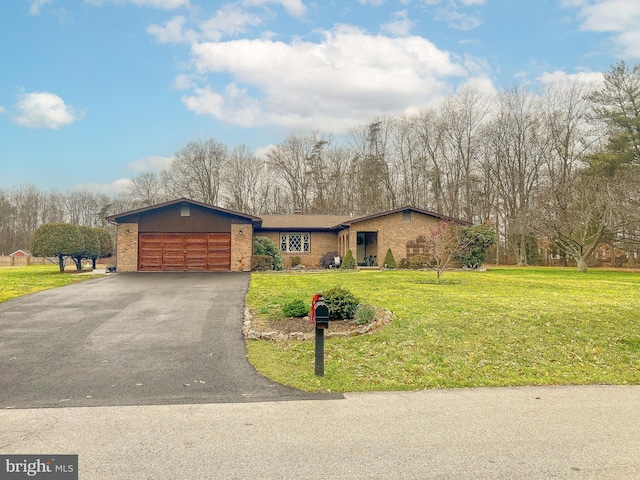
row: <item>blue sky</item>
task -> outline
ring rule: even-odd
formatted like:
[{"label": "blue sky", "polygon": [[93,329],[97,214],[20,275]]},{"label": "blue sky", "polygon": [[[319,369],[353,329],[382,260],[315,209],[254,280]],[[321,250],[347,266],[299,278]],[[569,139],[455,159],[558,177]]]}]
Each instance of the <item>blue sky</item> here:
[{"label": "blue sky", "polygon": [[0,189],[28,182],[44,189],[85,188],[104,193],[118,193],[139,172],[165,167],[174,153],[193,140],[213,138],[232,147],[243,143],[258,152],[296,132],[324,131],[339,135],[382,114],[399,114],[435,104],[464,84],[472,81],[488,92],[521,84],[537,90],[550,80],[577,75],[592,80],[620,59],[637,64],[640,53],[640,0],[248,0],[228,1],[182,0],[7,0],[0,4]]}]

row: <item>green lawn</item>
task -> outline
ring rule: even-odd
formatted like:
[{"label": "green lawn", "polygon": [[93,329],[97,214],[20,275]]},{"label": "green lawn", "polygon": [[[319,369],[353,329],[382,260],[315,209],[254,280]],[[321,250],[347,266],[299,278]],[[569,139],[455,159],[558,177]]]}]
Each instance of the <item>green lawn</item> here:
[{"label": "green lawn", "polygon": [[0,303],[27,294],[46,289],[63,286],[96,277],[89,275],[78,276],[77,274],[68,272],[64,273],[60,273],[58,265],[32,265],[25,267],[6,267],[0,268]]},{"label": "green lawn", "polygon": [[441,284],[436,283],[434,272],[388,271],[253,274],[247,302],[255,311],[268,318],[278,318],[282,306],[297,297],[309,302],[314,292],[336,285],[347,287],[363,301],[390,309],[396,315],[393,323],[374,334],[346,339],[326,339],[325,377],[314,376],[314,342],[280,342],[248,341],[249,358],[258,370],[274,380],[309,391],[334,391],[403,390],[452,387],[572,384],[640,384],[640,274],[620,271],[592,270],[585,274],[569,269],[537,268],[497,268],[482,272],[446,272]]}]

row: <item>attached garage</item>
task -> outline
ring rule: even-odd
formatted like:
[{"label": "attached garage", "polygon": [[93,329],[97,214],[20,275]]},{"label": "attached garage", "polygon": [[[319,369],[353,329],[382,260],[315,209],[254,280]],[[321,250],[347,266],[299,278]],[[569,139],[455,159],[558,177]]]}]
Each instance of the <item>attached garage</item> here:
[{"label": "attached garage", "polygon": [[139,233],[139,252],[138,271],[195,271],[199,270],[218,271],[226,271],[231,269],[231,233],[191,233],[187,234],[175,233]]},{"label": "attached garage", "polygon": [[260,218],[185,199],[175,201],[131,211],[109,217],[108,221],[117,225],[117,268],[118,272],[141,271],[249,271],[251,262],[253,227],[261,222]]}]

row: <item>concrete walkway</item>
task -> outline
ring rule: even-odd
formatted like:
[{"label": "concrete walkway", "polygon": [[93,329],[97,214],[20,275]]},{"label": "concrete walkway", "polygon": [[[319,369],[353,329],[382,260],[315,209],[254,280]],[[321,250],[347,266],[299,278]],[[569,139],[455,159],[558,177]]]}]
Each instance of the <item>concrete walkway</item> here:
[{"label": "concrete walkway", "polygon": [[317,400],[274,402],[14,410],[0,410],[0,454],[78,454],[81,480],[126,479],[365,479],[640,479],[640,386],[578,386],[570,387],[486,388],[392,393],[345,394],[345,400]]}]

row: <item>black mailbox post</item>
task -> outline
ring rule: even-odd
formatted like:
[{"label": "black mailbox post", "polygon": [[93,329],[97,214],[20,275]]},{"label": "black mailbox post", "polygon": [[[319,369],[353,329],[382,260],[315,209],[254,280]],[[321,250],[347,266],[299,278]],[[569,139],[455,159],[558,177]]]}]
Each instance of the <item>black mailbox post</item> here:
[{"label": "black mailbox post", "polygon": [[315,374],[320,377],[324,376],[324,330],[329,326],[329,310],[322,297],[319,297],[314,303],[315,335]]}]

